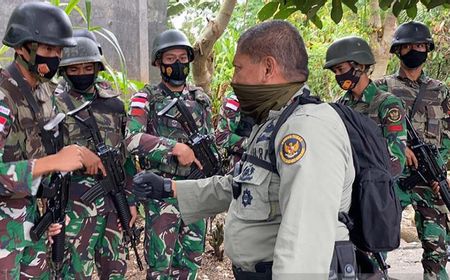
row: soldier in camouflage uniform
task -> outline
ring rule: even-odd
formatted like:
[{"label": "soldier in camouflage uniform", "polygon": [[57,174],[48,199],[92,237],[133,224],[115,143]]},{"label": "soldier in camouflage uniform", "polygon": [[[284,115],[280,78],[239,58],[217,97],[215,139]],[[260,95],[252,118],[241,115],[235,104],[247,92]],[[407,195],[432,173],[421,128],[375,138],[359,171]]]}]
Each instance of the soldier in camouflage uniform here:
[{"label": "soldier in camouflage uniform", "polygon": [[[433,144],[439,148],[443,160],[442,165],[447,162],[450,143],[449,137],[450,133],[446,119],[449,113],[449,93],[447,88],[442,82],[429,78],[423,71],[423,65],[426,60],[428,52],[434,50],[434,44],[428,27],[418,22],[408,22],[399,26],[395,32],[390,51],[400,59],[400,69],[396,74],[385,77],[377,82],[382,89],[386,89],[402,99],[406,103],[407,115],[410,116],[412,106],[419,92],[419,88],[423,86],[424,92],[423,97],[417,107],[417,111],[412,118],[412,123],[419,135],[425,142]],[[417,186],[412,189],[398,189],[398,193],[402,207],[412,204],[416,213],[415,218],[417,231],[424,250],[422,261],[424,272],[424,279],[449,279],[445,268],[447,260],[446,251],[446,222],[448,210],[436,190],[432,190],[429,186]],[[417,160],[411,150],[406,148],[407,166],[417,166]],[[409,173],[408,167],[402,176],[406,177]]]},{"label": "soldier in camouflage uniform", "polygon": [[[382,134],[387,140],[388,148],[391,159],[391,173],[395,178],[399,177],[406,163],[405,151],[407,135],[405,116],[405,110],[401,100],[393,94],[380,90],[368,77],[372,64],[376,63],[370,47],[364,39],[355,36],[351,36],[336,40],[329,47],[326,54],[326,61],[324,68],[333,71],[337,82],[342,89],[346,91],[344,95],[337,101],[346,105],[368,116],[376,122],[382,130]],[[371,261],[361,267],[362,273],[374,273],[380,270],[380,267],[376,260],[371,253],[364,252],[361,256],[367,255]],[[366,262],[361,261],[362,265]]]},{"label": "soldier in camouflage uniform", "polygon": [[72,27],[69,19],[63,11],[49,4],[38,2],[29,2],[17,6],[10,18],[2,44],[15,48],[15,60],[5,69],[0,69],[0,175],[1,184],[0,189],[0,279],[49,279],[48,267],[46,261],[46,247],[44,239],[34,242],[30,239],[30,230],[39,216],[36,201],[36,195],[41,181],[44,181],[48,174],[55,171],[63,171],[67,172],[81,168],[87,158],[83,148],[76,145],[66,147],[54,155],[47,155],[49,149],[39,135],[43,130],[43,125],[55,115],[52,102],[52,93],[47,82],[56,73],[60,59],[62,47],[73,47],[75,43],[72,37]]},{"label": "soldier in camouflage uniform", "polygon": [[[115,210],[113,202],[109,196],[98,198],[92,205],[87,205],[81,201],[81,196],[98,182],[95,177],[86,175],[82,172],[77,172],[72,175],[67,213],[71,221],[66,228],[66,244],[68,251],[62,272],[65,279],[90,279],[95,265],[101,279],[124,279],[127,267],[125,246],[123,242],[123,234],[118,224],[118,216]],[[102,58],[96,41],[82,35],[82,37],[75,37],[76,47],[64,51],[62,60],[60,64],[60,73],[64,78],[56,90],[56,104],[59,110],[66,113],[80,106],[87,101],[92,101],[92,109],[103,139],[107,145],[117,148],[123,152],[122,156],[125,160],[123,141],[125,132],[126,113],[123,102],[119,98],[120,93],[111,89],[110,84],[97,80],[98,72],[104,70]],[[93,144],[89,139],[89,133],[75,118],[67,117],[65,123],[68,143],[77,143],[95,151]],[[137,213],[134,205],[129,208],[135,219]]]},{"label": "soldier in camouflage uniform", "polygon": [[[189,73],[189,64],[194,58],[193,50],[185,35],[177,30],[168,30],[158,35],[153,44],[152,59],[152,65],[160,67],[162,80],[160,84],[155,86],[148,85],[132,96],[130,111],[130,119],[127,126],[127,150],[139,156],[141,165],[145,169],[153,170],[164,177],[182,179],[189,175],[192,163],[200,165],[190,148],[184,144],[188,141],[187,136],[179,123],[166,117],[158,117],[157,113],[165,107],[175,97],[182,99],[195,120],[200,133],[207,134],[213,133],[211,120],[210,101],[207,95],[199,88],[192,87],[186,84],[186,79]],[[145,202],[146,225],[145,234],[145,254],[149,268],[147,272],[147,279],[195,279],[201,261],[204,248],[205,221],[201,220],[188,226],[182,222],[177,204],[175,199],[170,198],[163,201],[151,200]],[[168,114],[172,115],[177,112],[174,107]]]},{"label": "soldier in camouflage uniform", "polygon": [[231,159],[230,170],[234,165],[235,163],[239,161],[244,151],[247,141],[253,125],[247,122],[244,128],[244,120],[241,115],[239,108],[239,101],[234,93],[230,92],[225,98],[220,109],[215,135],[216,139],[216,144],[227,152],[227,155],[232,157]]}]

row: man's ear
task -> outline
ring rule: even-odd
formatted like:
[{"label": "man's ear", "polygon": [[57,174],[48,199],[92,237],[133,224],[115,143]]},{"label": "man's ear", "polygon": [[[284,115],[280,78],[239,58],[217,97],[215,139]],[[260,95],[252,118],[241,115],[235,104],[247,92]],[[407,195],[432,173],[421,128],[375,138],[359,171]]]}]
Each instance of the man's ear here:
[{"label": "man's ear", "polygon": [[271,56],[266,56],[268,57],[263,58],[264,76],[264,80],[266,81],[272,79],[278,72],[278,65],[275,59]]}]

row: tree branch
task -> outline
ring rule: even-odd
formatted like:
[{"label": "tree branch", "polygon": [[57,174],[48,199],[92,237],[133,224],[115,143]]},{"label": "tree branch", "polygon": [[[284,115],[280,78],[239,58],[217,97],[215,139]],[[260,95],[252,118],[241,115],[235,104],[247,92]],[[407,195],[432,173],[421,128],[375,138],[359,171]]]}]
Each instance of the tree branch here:
[{"label": "tree branch", "polygon": [[202,87],[208,94],[210,91],[210,86],[214,67],[213,66],[213,56],[212,51],[215,43],[223,33],[229,22],[235,6],[238,0],[224,0],[224,1],[215,19],[209,20],[207,25],[200,36],[195,43],[194,48],[195,59],[193,63],[193,75],[195,85]]}]

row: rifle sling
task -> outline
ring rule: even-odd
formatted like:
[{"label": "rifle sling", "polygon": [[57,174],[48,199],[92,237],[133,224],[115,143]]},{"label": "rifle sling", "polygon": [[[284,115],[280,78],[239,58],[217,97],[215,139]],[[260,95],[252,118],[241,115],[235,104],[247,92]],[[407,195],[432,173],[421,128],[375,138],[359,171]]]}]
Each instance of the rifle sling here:
[{"label": "rifle sling", "polygon": [[420,85],[418,94],[415,100],[414,101],[410,114],[409,119],[412,120],[422,100],[426,90],[426,83],[422,82]]}]

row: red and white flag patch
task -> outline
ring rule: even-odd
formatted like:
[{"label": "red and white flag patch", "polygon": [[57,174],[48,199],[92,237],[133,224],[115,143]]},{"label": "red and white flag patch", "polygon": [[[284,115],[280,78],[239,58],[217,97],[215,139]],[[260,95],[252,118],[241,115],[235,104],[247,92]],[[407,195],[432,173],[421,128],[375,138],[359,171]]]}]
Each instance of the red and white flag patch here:
[{"label": "red and white flag patch", "polygon": [[6,117],[0,116],[0,131],[1,133],[4,129],[4,127],[7,121],[7,118]]},{"label": "red and white flag patch", "polygon": [[237,111],[238,110],[240,105],[238,101],[231,99],[227,99],[227,101],[225,105],[225,107],[230,109],[234,111]]},{"label": "red and white flag patch", "polygon": [[132,98],[131,99],[131,105],[129,106],[134,107],[141,108],[141,109],[145,108],[145,105],[147,101],[147,94],[145,93],[137,92],[139,93],[134,94]]}]

